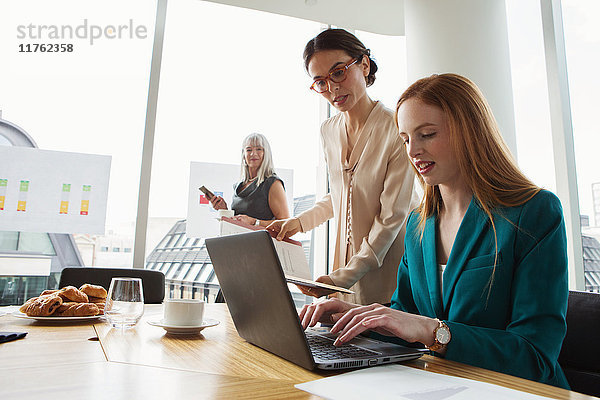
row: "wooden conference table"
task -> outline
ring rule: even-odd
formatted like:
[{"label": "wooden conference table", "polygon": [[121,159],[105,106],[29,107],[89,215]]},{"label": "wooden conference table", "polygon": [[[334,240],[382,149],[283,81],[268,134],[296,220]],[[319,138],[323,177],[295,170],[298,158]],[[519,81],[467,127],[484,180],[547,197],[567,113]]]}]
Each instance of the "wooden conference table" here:
[{"label": "wooden conference table", "polygon": [[[337,373],[308,371],[246,342],[238,336],[225,304],[207,304],[205,317],[221,321],[218,326],[204,329],[201,335],[184,337],[166,334],[163,329],[147,324],[148,320],[159,320],[162,316],[162,305],[146,305],[144,317],[134,329],[124,331],[113,329],[101,320],[77,323],[43,323],[7,315],[0,317],[0,331],[29,332],[25,339],[0,344],[0,399],[39,399],[43,398],[84,399],[223,398],[311,399],[317,397],[294,388],[294,384],[330,376]],[[590,397],[550,386],[426,355],[405,365],[434,372],[483,381],[557,399],[589,399]]]}]

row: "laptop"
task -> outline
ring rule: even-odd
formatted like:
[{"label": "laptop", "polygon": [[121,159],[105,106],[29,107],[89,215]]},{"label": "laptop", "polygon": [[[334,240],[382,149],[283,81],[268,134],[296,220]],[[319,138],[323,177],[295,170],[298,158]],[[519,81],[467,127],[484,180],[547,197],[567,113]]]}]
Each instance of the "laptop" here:
[{"label": "laptop", "polygon": [[250,343],[307,369],[343,369],[379,365],[418,358],[428,350],[416,349],[359,336],[341,347],[332,346],[336,337],[325,328],[303,330],[302,326],[270,235],[265,231],[252,232],[206,239],[206,246],[232,318],[239,335]]}]

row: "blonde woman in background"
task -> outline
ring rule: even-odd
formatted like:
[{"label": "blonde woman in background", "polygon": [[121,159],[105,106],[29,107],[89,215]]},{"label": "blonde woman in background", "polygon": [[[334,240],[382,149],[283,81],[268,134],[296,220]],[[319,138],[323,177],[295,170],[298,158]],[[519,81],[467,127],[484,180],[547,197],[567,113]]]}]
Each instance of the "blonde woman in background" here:
[{"label": "blonde woman in background", "polygon": [[[289,211],[283,182],[275,173],[270,145],[265,136],[258,133],[252,133],[244,139],[242,147],[241,174],[241,181],[234,185],[234,194],[231,207],[235,214],[234,218],[251,225],[268,226],[273,219],[289,218]],[[215,196],[210,200],[212,205],[216,210],[227,209],[227,204],[221,196]]]}]

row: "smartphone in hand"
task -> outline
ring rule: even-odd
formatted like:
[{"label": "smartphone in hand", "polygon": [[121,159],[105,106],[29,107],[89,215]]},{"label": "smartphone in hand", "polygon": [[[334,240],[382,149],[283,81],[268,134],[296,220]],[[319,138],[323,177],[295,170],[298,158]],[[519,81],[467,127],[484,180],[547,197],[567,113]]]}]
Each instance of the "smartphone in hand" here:
[{"label": "smartphone in hand", "polygon": [[214,197],[215,197],[214,193],[213,193],[204,186],[201,186],[199,189],[206,197],[209,201],[210,200]]}]

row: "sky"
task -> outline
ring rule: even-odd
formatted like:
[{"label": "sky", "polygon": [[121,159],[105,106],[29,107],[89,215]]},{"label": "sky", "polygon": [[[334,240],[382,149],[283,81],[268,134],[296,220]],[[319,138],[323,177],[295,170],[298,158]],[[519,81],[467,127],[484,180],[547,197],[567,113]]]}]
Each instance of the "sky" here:
[{"label": "sky", "polygon": [[[319,23],[194,0],[169,0],[156,129],[149,216],[186,218],[190,160],[239,164],[242,139],[251,132],[261,132],[270,139],[276,167],[294,169],[294,196],[314,193],[316,169],[321,156],[318,133],[323,102],[307,88],[311,84],[302,66],[301,53],[306,41],[319,32]],[[112,155],[107,220],[108,225],[135,221],[156,1],[144,0],[3,0],[0,4],[0,108],[3,118],[25,129],[43,149]],[[507,10],[519,165],[534,182],[551,190],[555,188],[542,35],[538,0],[507,0]],[[594,118],[600,106],[597,94],[600,89],[600,26],[593,18],[600,14],[600,3],[595,0],[564,0],[563,6],[581,213],[592,215],[591,183],[600,181],[598,126]],[[407,83],[404,38],[356,32],[372,51],[380,67],[376,84],[368,92],[391,109]],[[73,44],[73,52],[43,53],[19,52],[20,46],[41,41],[19,37],[19,33],[31,26],[67,25],[87,33],[86,37],[54,39],[50,43]],[[130,26],[143,34],[131,35],[131,29],[125,30],[121,38],[102,37],[92,41],[92,27]]]}]

